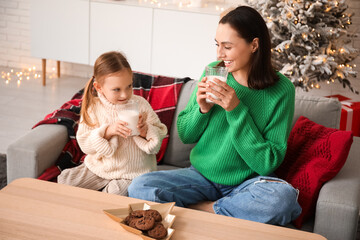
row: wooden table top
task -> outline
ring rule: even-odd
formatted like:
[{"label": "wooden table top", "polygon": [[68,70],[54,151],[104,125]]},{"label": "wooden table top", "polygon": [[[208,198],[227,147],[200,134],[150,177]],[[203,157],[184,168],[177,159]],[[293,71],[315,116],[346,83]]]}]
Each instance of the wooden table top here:
[{"label": "wooden table top", "polygon": [[[102,210],[127,207],[131,203],[146,202],[142,200],[73,187],[29,178],[23,178],[14,181],[0,191],[0,239],[54,239],[58,240],[65,239],[107,239],[141,239],[140,237],[126,231],[116,222],[110,219]],[[175,231],[171,240],[183,240],[190,239],[194,240],[231,239],[287,240],[291,239],[324,240],[325,238],[317,234],[281,227],[228,217],[190,209],[174,207],[171,213],[177,216],[172,227]]]}]

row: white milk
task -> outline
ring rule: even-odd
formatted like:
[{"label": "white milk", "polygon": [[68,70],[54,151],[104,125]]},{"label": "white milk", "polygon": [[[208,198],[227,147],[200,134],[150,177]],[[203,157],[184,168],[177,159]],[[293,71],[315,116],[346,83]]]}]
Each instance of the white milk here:
[{"label": "white milk", "polygon": [[[210,81],[216,83],[214,80],[214,78],[215,78],[223,82],[226,82],[226,78],[222,76],[207,76],[207,81]],[[218,99],[214,94],[210,93],[207,93],[211,96],[216,99]],[[206,99],[206,102],[211,103],[212,103],[214,102],[208,99]]]},{"label": "white milk", "polygon": [[140,134],[137,127],[139,119],[139,112],[135,110],[123,110],[119,112],[119,119],[123,121],[128,123],[128,125],[126,127],[132,130],[131,135],[131,136],[138,135]]}]

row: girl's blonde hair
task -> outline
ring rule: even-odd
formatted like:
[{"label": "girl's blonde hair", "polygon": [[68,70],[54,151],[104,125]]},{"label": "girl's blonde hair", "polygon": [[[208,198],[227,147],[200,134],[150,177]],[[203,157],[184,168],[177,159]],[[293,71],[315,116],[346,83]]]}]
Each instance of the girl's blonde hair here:
[{"label": "girl's blonde hair", "polygon": [[92,78],[87,82],[82,99],[82,103],[81,110],[80,114],[84,123],[90,126],[96,125],[91,120],[89,116],[88,111],[89,107],[94,104],[94,97],[97,97],[98,95],[93,85],[94,81],[98,82],[101,86],[103,84],[106,75],[113,74],[121,71],[125,69],[132,72],[131,68],[126,58],[119,52],[111,51],[112,52],[107,52],[98,57],[95,63],[94,68],[94,72]]}]

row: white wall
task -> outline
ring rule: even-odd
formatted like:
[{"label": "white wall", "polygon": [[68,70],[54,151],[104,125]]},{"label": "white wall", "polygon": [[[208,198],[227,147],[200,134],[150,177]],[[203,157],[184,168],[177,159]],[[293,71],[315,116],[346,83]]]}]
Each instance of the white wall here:
[{"label": "white wall", "polygon": [[[32,58],[30,54],[30,0],[0,0],[0,66],[19,68],[26,68],[34,66],[38,69],[41,69],[41,59]],[[62,74],[84,77],[89,77],[92,72],[92,67],[86,65],[67,63],[62,63],[61,68]],[[360,0],[348,0],[349,9],[355,13],[351,29],[359,34],[359,38],[355,42],[355,47],[360,49],[360,22]],[[47,71],[50,72],[56,66],[56,62],[53,60],[48,60],[47,65]],[[357,79],[352,80],[354,86],[360,90],[360,81]],[[357,65],[357,71],[360,71],[360,58],[354,61]],[[226,0],[226,3],[236,3],[238,0]],[[330,88],[338,89],[340,86],[335,85]]]},{"label": "white wall", "polygon": [[[27,68],[35,66],[39,71],[41,68],[41,59],[33,58],[31,57],[30,48],[30,0],[0,0],[0,66],[19,68]],[[92,67],[86,65],[67,63],[61,62],[61,74],[85,77],[89,77],[92,73]],[[56,60],[47,60],[47,71],[52,73],[52,69],[56,67]]]}]

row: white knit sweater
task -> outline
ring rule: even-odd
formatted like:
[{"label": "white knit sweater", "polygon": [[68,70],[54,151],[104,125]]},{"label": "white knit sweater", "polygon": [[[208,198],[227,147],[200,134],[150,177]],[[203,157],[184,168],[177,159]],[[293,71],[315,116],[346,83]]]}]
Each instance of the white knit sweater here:
[{"label": "white knit sweater", "polygon": [[120,136],[113,136],[109,141],[104,138],[105,131],[110,124],[118,120],[118,112],[125,107],[120,104],[116,105],[109,102],[106,98],[99,94],[99,97],[95,98],[95,104],[87,110],[92,121],[98,124],[94,127],[90,127],[80,119],[80,123],[77,133],[77,140],[82,151],[87,154],[84,163],[90,171],[102,178],[107,179],[132,179],[144,173],[156,170],[156,159],[155,155],[159,150],[163,139],[167,133],[167,129],[165,125],[161,123],[157,115],[153,110],[148,102],[142,97],[134,95],[130,98],[139,102],[139,110],[141,114],[146,116],[146,122],[148,129],[146,139],[139,136],[128,137],[127,139]]}]

